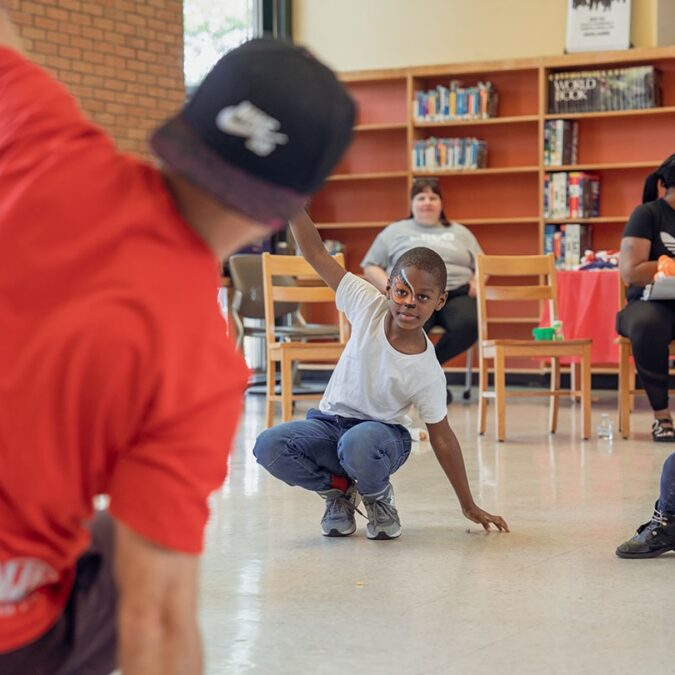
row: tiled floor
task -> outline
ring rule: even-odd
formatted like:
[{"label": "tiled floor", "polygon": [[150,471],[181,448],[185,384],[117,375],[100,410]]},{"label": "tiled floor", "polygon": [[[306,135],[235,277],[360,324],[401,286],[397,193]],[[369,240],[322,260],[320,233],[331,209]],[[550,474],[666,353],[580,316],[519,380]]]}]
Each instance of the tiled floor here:
[{"label": "tiled floor", "polygon": [[[452,491],[427,444],[422,444],[394,479],[404,532],[400,539],[388,542],[366,540],[363,526],[348,539],[325,539],[318,531],[323,502],[313,494],[280,483],[258,468],[251,454],[253,440],[262,427],[262,399],[250,396],[227,484],[214,498],[203,567],[201,613],[209,675],[241,673],[322,675],[348,673],[423,675],[491,673],[673,673],[675,561],[672,553],[657,560],[625,561],[614,557],[614,548],[651,514],[662,464],[672,448],[649,441],[649,415],[644,407],[633,416],[634,440],[578,440],[579,410],[563,402],[559,432],[553,438],[546,433],[546,401],[508,403],[506,444],[493,441],[491,417],[486,437],[475,436],[476,404],[455,403],[450,409],[450,420],[462,444],[475,501],[507,518],[513,533],[486,535],[462,517]],[[594,404],[594,430],[603,411],[614,415],[615,396],[604,394]]]}]

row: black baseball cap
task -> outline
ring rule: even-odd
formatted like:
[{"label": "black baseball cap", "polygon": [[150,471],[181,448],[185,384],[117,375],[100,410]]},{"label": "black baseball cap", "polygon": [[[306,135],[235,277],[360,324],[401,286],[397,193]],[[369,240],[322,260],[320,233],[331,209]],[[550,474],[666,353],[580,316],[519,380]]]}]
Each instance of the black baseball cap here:
[{"label": "black baseball cap", "polygon": [[280,227],[300,210],[310,195],[321,185],[340,159],[350,142],[355,115],[355,104],[333,72],[304,48],[274,39],[254,39],[229,52],[218,61],[181,112],[154,131],[150,139],[151,147],[170,169],[183,176],[225,205],[272,227]]}]

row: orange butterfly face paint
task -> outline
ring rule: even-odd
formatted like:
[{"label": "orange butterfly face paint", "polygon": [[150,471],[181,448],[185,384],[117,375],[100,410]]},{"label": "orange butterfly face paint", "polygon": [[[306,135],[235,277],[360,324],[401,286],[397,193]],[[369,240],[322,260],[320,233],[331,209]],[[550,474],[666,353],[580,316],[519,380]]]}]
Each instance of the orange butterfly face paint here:
[{"label": "orange butterfly face paint", "polygon": [[397,305],[414,307],[416,303],[415,298],[415,291],[406,274],[405,275],[405,270],[401,269],[398,276],[392,280],[392,285],[390,293],[391,298]]}]

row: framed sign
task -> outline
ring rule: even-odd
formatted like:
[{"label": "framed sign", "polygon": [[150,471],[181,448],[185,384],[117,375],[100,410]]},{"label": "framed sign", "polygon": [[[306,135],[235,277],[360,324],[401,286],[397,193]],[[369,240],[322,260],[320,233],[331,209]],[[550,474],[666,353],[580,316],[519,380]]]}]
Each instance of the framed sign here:
[{"label": "framed sign", "polygon": [[566,46],[566,52],[578,52],[628,49],[630,45],[630,32],[631,0],[568,0],[568,8]]}]

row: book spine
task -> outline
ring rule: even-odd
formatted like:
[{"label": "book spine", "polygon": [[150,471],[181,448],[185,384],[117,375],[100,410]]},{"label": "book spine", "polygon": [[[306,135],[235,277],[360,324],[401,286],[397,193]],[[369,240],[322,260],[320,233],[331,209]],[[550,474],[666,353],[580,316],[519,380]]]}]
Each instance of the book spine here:
[{"label": "book spine", "polygon": [[578,218],[582,217],[580,207],[580,191],[581,187],[580,182],[581,177],[579,172],[570,172],[568,176],[569,186],[569,190],[568,213],[567,217],[572,218]]},{"label": "book spine", "polygon": [[546,224],[544,227],[544,254],[555,253],[555,246],[554,241],[557,228],[555,224]]}]

